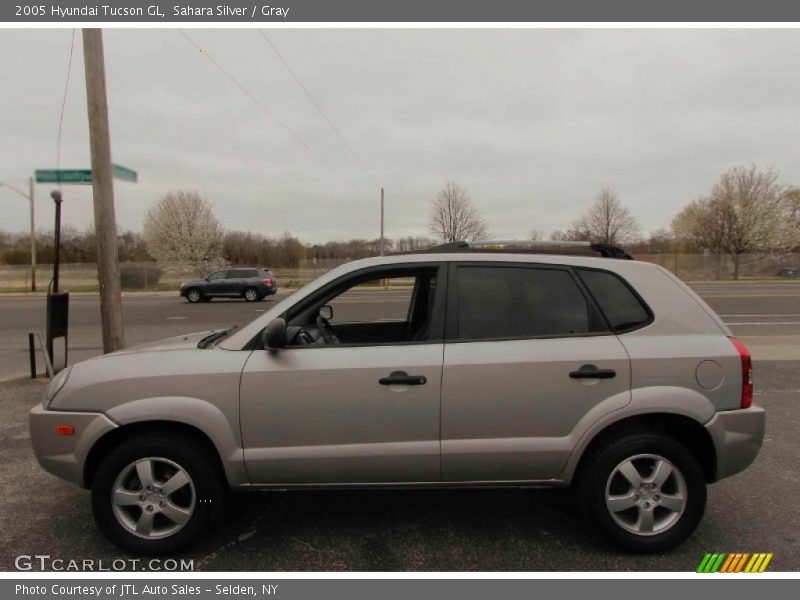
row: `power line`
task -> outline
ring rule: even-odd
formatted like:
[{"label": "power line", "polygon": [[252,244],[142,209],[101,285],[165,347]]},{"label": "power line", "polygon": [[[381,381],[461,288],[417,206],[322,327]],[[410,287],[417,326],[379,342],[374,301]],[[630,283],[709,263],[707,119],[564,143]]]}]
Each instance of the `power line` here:
[{"label": "power line", "polygon": [[272,49],[278,58],[284,65],[294,80],[309,99],[320,114],[339,138],[351,155],[367,175],[377,187],[381,187],[379,183],[355,152],[351,145],[347,141],[336,126],[325,112],[320,104],[300,79],[272,41],[267,36],[260,28],[259,32],[266,42]]},{"label": "power line", "polygon": [[204,49],[198,44],[184,31],[179,29],[178,31],[205,57],[219,70],[243,93],[251,100],[273,121],[281,127],[298,143],[318,160],[327,168],[339,177],[361,196],[366,199],[366,194],[356,185],[347,178],[340,170],[330,163],[315,150],[312,146],[296,133],[253,94],[246,88],[229,72]]},{"label": "power line", "polygon": [[[72,28],[72,32],[67,71],[62,102],[58,128],[56,156],[56,168],[60,170],[60,168],[63,122],[67,97],[74,51],[76,30]],[[60,183],[58,188],[61,188]]]}]

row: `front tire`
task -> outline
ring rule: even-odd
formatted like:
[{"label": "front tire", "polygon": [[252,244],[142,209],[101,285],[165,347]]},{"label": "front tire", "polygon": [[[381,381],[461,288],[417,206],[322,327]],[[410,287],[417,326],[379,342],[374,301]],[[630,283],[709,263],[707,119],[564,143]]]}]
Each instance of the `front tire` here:
[{"label": "front tire", "polygon": [[706,501],[706,482],[701,466],[689,450],[675,439],[659,433],[642,432],[626,435],[603,446],[582,465],[578,485],[579,496],[585,516],[610,540],[626,549],[638,552],[662,552],[677,546],[694,532],[704,513]]},{"label": "front tire", "polygon": [[187,291],[186,296],[187,300],[191,303],[196,303],[200,302],[204,300],[204,296],[200,290],[196,288],[193,288]]},{"label": "front tire", "polygon": [[166,439],[162,436],[147,434],[129,439],[115,448],[99,466],[92,487],[92,507],[96,523],[107,538],[118,547],[133,554],[152,555],[172,554],[194,542],[214,520],[224,498],[224,482],[215,462],[203,446],[189,437],[178,435]]}]

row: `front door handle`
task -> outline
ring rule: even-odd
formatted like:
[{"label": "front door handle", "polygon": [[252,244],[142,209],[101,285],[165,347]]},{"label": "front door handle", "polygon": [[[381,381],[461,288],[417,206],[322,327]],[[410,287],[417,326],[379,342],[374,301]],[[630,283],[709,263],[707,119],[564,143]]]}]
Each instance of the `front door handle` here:
[{"label": "front door handle", "polygon": [[389,376],[380,378],[378,382],[382,385],[424,385],[427,381],[426,376],[410,375],[404,371],[394,371]]},{"label": "front door handle", "polygon": [[594,365],[590,364],[586,364],[581,366],[578,370],[570,372],[569,376],[574,379],[610,379],[616,377],[616,371],[613,369],[599,369]]}]

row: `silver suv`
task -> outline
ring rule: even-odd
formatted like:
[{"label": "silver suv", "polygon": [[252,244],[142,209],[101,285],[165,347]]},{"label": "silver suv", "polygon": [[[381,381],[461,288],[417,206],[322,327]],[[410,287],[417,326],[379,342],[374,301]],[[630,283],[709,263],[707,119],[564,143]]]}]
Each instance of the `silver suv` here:
[{"label": "silver suv", "polygon": [[[739,472],[755,459],[764,436],[765,412],[752,403],[751,356],[714,312],[682,282],[660,266],[633,260],[617,249],[599,245],[571,246],[563,253],[538,254],[504,246],[456,243],[427,251],[355,261],[333,270],[282,301],[243,328],[192,334],[128,349],[77,364],[54,377],[43,403],[31,411],[30,426],[35,455],[45,470],[92,490],[93,512],[101,531],[119,547],[138,554],[171,554],[196,539],[212,521],[229,490],[365,487],[573,486],[590,522],[615,542],[636,551],[664,551],[690,536],[704,513],[707,484]],[[578,250],[602,256],[575,255]]]}]

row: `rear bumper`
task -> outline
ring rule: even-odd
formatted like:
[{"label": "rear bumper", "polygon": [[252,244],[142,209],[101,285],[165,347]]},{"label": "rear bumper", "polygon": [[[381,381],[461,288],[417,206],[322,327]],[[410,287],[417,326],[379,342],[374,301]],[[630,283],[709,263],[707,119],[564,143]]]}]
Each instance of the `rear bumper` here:
[{"label": "rear bumper", "polygon": [[706,427],[713,439],[716,450],[716,467],[715,480],[719,480],[737,473],[743,470],[753,462],[759,452],[765,433],[765,410],[757,405],[753,405],[749,408],[737,410],[719,412],[707,423]]},{"label": "rear bumper", "polygon": [[[39,404],[30,411],[29,426],[34,453],[40,465],[50,473],[84,487],[84,465],[89,452],[94,443],[104,434],[116,428],[116,424],[103,414],[46,410]],[[73,425],[75,432],[69,436],[58,435],[55,429],[57,425]]]}]

